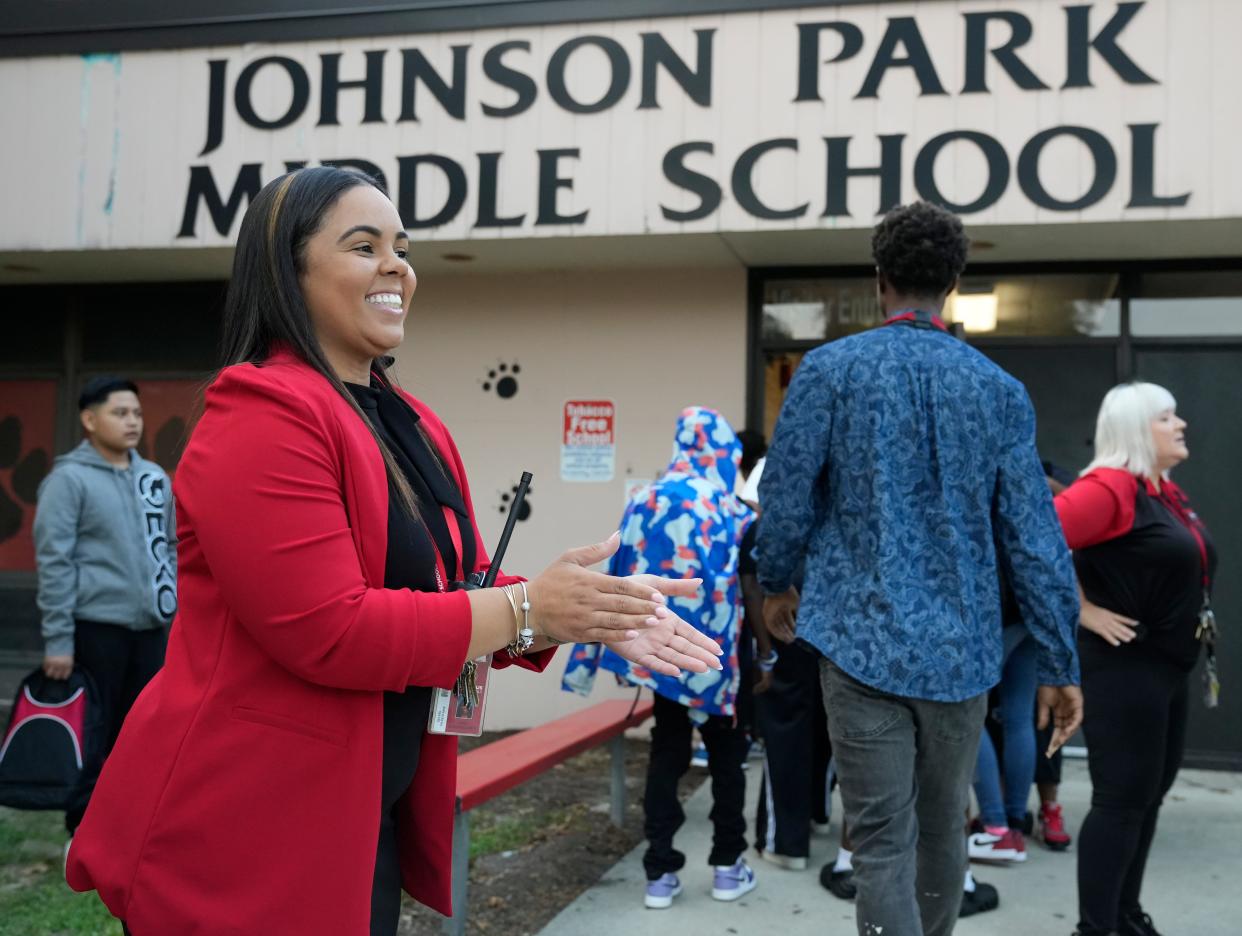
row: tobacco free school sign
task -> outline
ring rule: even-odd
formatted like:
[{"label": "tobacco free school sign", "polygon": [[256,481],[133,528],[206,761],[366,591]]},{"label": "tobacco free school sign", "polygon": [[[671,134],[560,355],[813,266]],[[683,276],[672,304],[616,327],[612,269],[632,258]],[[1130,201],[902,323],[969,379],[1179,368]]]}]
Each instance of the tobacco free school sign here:
[{"label": "tobacco free school sign", "polygon": [[605,482],[613,479],[615,472],[616,440],[614,402],[606,400],[569,400],[564,404],[561,455],[561,479],[572,482]]}]

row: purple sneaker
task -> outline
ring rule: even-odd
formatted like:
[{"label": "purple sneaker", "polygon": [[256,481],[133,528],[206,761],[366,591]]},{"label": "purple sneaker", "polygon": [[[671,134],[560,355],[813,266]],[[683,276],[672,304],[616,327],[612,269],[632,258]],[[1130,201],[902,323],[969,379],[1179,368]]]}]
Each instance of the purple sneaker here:
[{"label": "purple sneaker", "polygon": [[664,909],[670,907],[674,899],[681,894],[682,888],[678,877],[671,873],[665,873],[659,879],[647,882],[645,898],[645,906],[650,909]]},{"label": "purple sneaker", "polygon": [[711,897],[717,900],[730,901],[738,899],[753,890],[757,884],[755,874],[743,857],[732,866],[716,866]]}]

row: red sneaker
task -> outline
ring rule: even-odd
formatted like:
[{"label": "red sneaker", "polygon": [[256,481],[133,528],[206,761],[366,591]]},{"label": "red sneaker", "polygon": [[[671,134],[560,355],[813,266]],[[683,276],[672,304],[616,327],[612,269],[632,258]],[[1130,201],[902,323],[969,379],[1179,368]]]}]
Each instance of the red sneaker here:
[{"label": "red sneaker", "polygon": [[971,860],[989,862],[1023,862],[1027,859],[1024,840],[1020,830],[1008,829],[1002,834],[990,833],[986,831],[968,836],[968,855]]},{"label": "red sneaker", "polygon": [[1061,804],[1044,802],[1041,806],[1039,814],[1037,837],[1052,851],[1065,851],[1071,845],[1071,838],[1065,829]]}]

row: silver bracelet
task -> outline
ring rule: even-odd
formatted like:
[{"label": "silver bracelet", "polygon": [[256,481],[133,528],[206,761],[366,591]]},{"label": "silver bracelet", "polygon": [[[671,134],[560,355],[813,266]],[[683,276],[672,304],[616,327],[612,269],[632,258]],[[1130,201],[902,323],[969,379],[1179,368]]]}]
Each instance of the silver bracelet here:
[{"label": "silver bracelet", "polygon": [[519,585],[522,591],[523,597],[520,607],[523,613],[523,625],[518,634],[520,652],[524,652],[532,647],[535,637],[534,633],[530,626],[530,614],[531,606],[526,583],[520,580]]}]

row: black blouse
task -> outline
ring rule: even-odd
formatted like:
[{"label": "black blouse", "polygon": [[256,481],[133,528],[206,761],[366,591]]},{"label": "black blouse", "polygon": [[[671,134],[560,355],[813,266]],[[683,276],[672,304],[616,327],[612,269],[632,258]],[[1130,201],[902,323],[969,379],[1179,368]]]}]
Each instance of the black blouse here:
[{"label": "black blouse", "polygon": [[[1073,552],[1074,564],[1085,595],[1091,602],[1139,621],[1134,641],[1119,648],[1108,648],[1103,639],[1085,629],[1079,629],[1080,648],[1089,652],[1101,650],[1115,655],[1122,652],[1159,657],[1188,670],[1193,669],[1202,648],[1195,635],[1203,600],[1205,571],[1209,583],[1216,575],[1217,553],[1212,537],[1174,485],[1166,482],[1164,494],[1152,496],[1140,480],[1136,492],[1133,528],[1122,535]],[[1186,518],[1195,524],[1207,550],[1206,571],[1198,541],[1186,526]]]},{"label": "black blouse", "polygon": [[[435,548],[439,551],[450,579],[458,578],[475,564],[476,548],[471,524],[459,489],[438,462],[417,424],[420,416],[397,394],[373,378],[371,386],[346,385],[392,454],[417,498],[421,519],[407,515],[396,496],[390,491],[384,588],[437,592]],[[382,791],[379,840],[372,899],[372,933],[394,934],[400,899],[400,879],[392,808],[413,780],[417,768],[430,706],[431,688],[412,686],[401,692],[384,692]],[[457,514],[464,561],[460,564],[442,507],[448,507]]]}]

